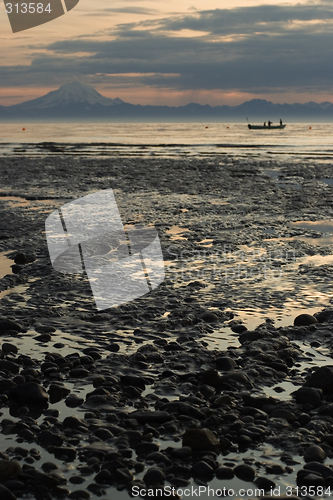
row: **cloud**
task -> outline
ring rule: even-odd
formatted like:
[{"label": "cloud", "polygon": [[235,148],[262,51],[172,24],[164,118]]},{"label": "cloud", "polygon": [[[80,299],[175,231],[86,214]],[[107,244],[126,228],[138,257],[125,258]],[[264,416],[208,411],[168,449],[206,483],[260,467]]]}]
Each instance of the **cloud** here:
[{"label": "cloud", "polygon": [[214,89],[258,93],[280,93],[292,91],[307,92],[326,92],[332,90],[333,68],[331,64],[333,53],[333,1],[298,5],[267,5],[252,7],[198,11],[186,15],[119,25],[104,38],[96,36],[58,41],[45,47],[46,53],[35,55],[29,66],[14,66],[0,67],[1,87],[24,81],[29,85],[37,81],[47,84],[62,83],[74,77],[80,77],[89,83],[97,74],[99,80],[109,84],[129,86],[147,85],[162,89],[171,88],[178,90]]},{"label": "cloud", "polygon": [[260,32],[269,33],[276,29],[281,33],[287,31],[292,27],[293,23],[306,23],[316,21],[333,21],[333,13],[332,2],[326,2],[314,5],[310,4],[284,5],[263,5],[251,7],[242,7],[231,9],[217,9],[198,12],[196,15],[192,15],[173,17],[160,20],[137,22],[137,27],[141,26],[150,27],[153,29],[173,31],[179,31],[183,29],[187,29],[195,31],[208,31],[212,34],[234,34],[238,33],[247,34],[252,34],[259,30]]},{"label": "cloud", "polygon": [[124,13],[148,15],[154,15],[159,12],[157,11],[159,10],[145,8],[143,7],[131,6],[131,7],[111,8],[103,9],[103,12],[109,12]]}]

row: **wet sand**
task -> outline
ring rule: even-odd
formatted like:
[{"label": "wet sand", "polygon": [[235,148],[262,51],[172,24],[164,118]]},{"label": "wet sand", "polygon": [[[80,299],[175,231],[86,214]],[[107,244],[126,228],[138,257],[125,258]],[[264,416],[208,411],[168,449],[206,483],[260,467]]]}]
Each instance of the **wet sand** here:
[{"label": "wet sand", "polygon": [[[326,164],[290,163],[250,160],[246,162],[224,155],[219,158],[162,159],[124,158],[103,159],[59,157],[1,159],[0,227],[0,270],[3,262],[5,276],[0,281],[3,353],[0,362],[0,393],[2,404],[2,460],[0,464],[0,481],[19,498],[27,491],[31,498],[98,498],[126,498],[134,485],[154,488],[161,484],[182,487],[195,484],[234,488],[279,487],[302,485],[330,486],[333,479],[332,419],[330,405],[333,391],[323,383],[332,376],[330,369],[309,381],[310,374],[320,366],[330,364],[333,314],[312,315],[331,305],[332,259],[331,255],[332,185],[322,180],[333,178],[333,168]],[[158,230],[166,267],[166,280],[153,292],[128,304],[97,313],[86,275],[64,275],[53,270],[48,256],[44,224],[49,213],[69,201],[103,189],[113,188],[123,223],[152,225]],[[18,393],[31,380],[39,384],[35,404]],[[8,258],[12,259],[23,253],[31,262],[18,264],[17,274],[8,274]],[[191,438],[183,434],[190,428],[211,430],[214,434]],[[8,469],[8,458],[20,463],[15,469],[1,475],[1,467]],[[299,326],[293,326],[295,316],[306,313]],[[302,388],[297,397],[289,394]],[[65,420],[75,414],[79,419]]]}]

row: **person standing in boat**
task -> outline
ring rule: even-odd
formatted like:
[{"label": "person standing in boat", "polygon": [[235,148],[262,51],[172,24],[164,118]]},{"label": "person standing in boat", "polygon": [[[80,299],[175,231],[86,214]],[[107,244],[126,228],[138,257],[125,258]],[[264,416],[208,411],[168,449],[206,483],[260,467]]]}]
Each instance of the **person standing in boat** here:
[{"label": "person standing in boat", "polygon": [[282,119],[280,119],[279,123],[280,121],[280,126],[282,126],[282,122],[283,124]]},{"label": "person standing in boat", "polygon": [[268,123],[268,127],[270,127],[272,123],[269,119]]},{"label": "person standing in boat", "polygon": [[266,127],[266,122],[264,122],[263,126]]}]

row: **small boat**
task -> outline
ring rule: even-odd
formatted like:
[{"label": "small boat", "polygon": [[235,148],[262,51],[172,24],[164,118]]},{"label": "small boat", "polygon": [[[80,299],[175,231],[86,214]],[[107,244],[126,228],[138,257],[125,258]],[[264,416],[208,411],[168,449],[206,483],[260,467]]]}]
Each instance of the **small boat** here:
[{"label": "small boat", "polygon": [[269,126],[259,125],[254,125],[248,124],[248,128],[250,129],[257,130],[267,130],[280,129],[284,129],[286,125],[286,124],[279,125],[273,126],[274,125]]}]

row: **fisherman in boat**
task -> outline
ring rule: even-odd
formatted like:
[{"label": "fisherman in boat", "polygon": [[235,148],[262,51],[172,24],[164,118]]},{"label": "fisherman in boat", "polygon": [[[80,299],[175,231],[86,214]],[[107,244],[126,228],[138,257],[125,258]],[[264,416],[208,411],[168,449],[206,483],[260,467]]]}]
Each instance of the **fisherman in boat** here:
[{"label": "fisherman in boat", "polygon": [[266,127],[266,122],[264,122],[263,126]]},{"label": "fisherman in boat", "polygon": [[268,123],[268,127],[270,127],[272,123],[269,119]]},{"label": "fisherman in boat", "polygon": [[282,126],[282,119],[280,119],[280,126]]}]

